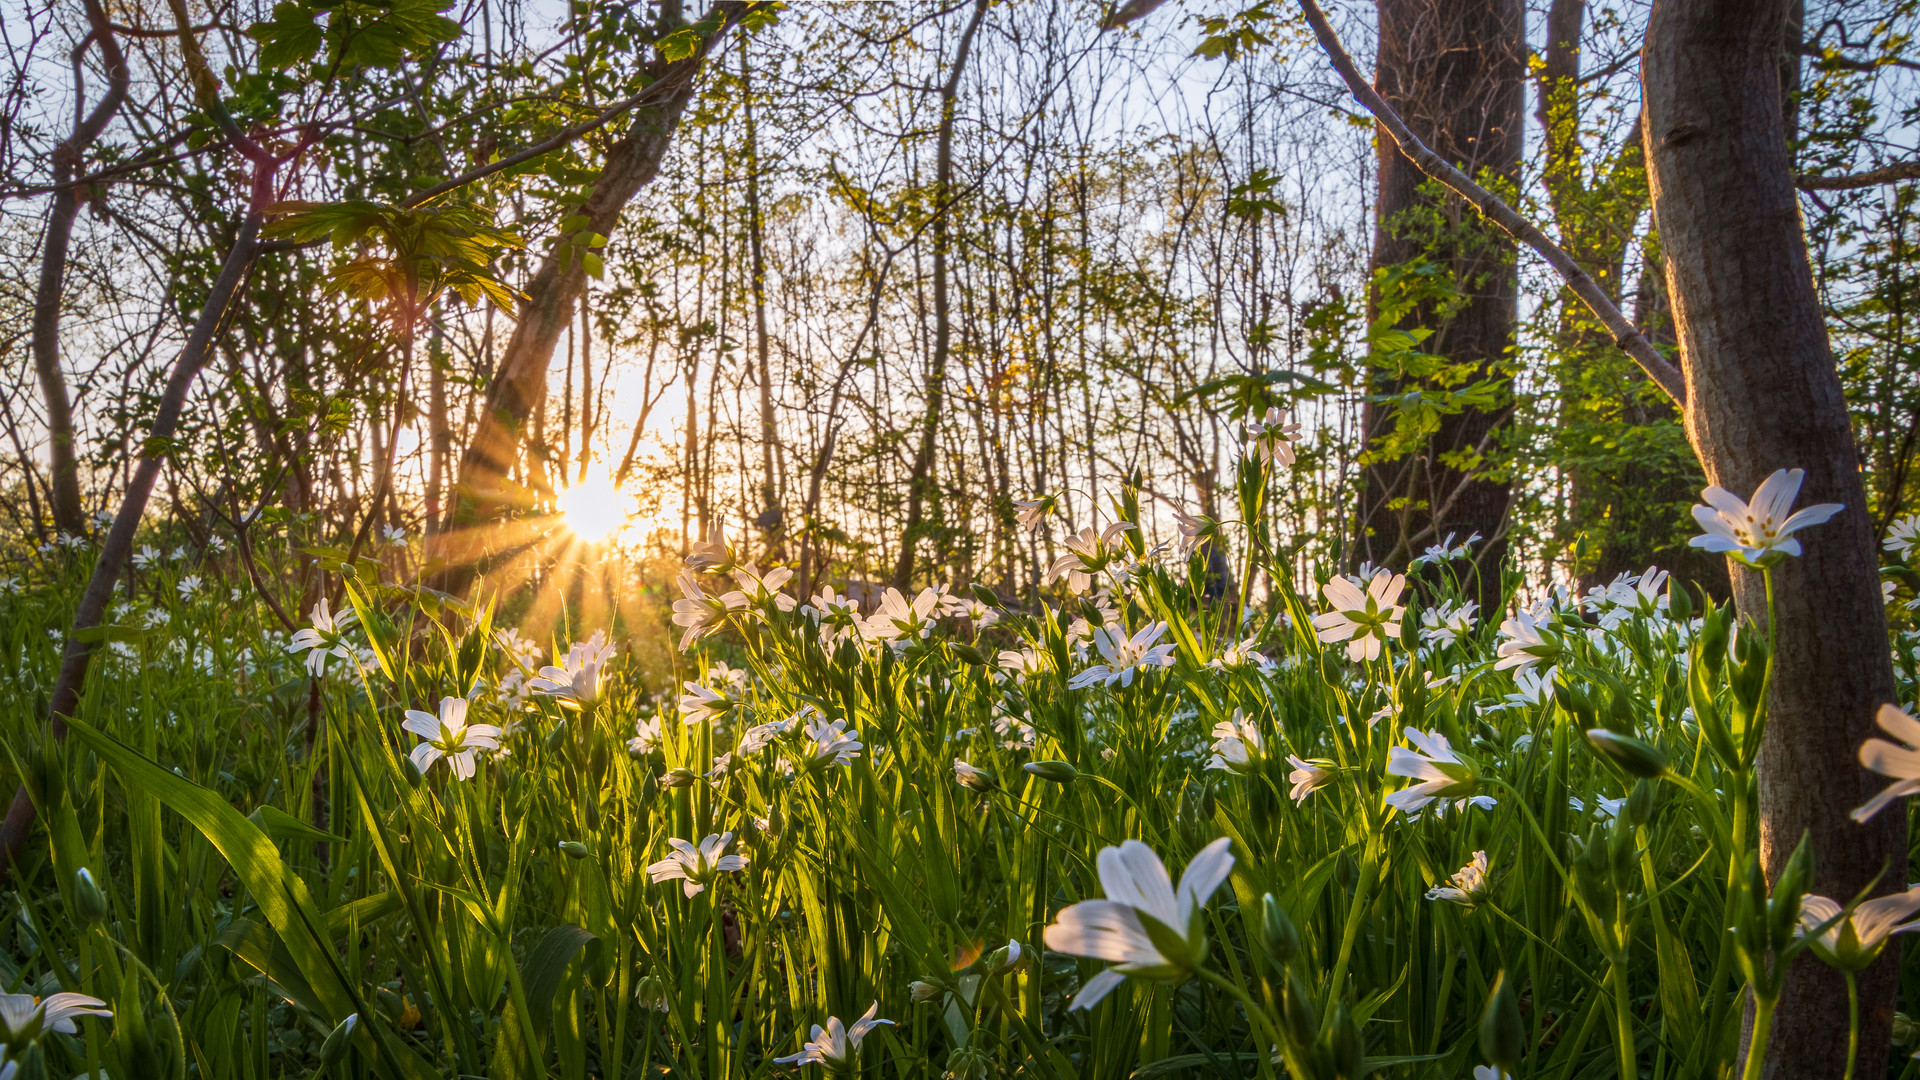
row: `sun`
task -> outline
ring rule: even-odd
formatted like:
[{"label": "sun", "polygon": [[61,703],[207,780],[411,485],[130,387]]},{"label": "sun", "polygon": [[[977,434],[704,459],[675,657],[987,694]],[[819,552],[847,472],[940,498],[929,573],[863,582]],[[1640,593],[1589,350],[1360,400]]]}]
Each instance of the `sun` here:
[{"label": "sun", "polygon": [[561,491],[558,497],[558,509],[569,530],[585,543],[594,544],[605,542],[626,523],[625,498],[603,469],[594,465],[578,483]]}]

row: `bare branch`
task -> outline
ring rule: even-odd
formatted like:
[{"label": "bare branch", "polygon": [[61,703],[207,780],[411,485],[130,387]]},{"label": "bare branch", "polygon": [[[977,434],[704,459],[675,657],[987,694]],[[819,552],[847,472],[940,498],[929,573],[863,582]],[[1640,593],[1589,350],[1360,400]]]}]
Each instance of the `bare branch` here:
[{"label": "bare branch", "polygon": [[1905,161],[1858,173],[1831,175],[1802,175],[1796,178],[1796,186],[1802,190],[1850,190],[1913,179],[1920,179],[1920,161]]}]

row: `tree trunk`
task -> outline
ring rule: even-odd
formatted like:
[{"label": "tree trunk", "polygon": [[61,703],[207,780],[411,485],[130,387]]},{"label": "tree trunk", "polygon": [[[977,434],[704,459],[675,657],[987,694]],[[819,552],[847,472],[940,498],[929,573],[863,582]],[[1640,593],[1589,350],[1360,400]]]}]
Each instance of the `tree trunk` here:
[{"label": "tree trunk", "polygon": [[937,485],[933,472],[939,424],[943,405],[947,364],[951,342],[951,327],[948,270],[952,200],[952,147],[958,92],[973,40],[989,6],[989,0],[976,0],[972,15],[961,36],[950,76],[940,89],[941,118],[938,126],[932,240],[932,275],[935,334],[927,373],[925,410],[920,425],[920,438],[914,461],[900,554],[892,575],[895,586],[904,590],[909,585],[915,566],[915,552],[928,500]]},{"label": "tree trunk", "polygon": [[[1760,762],[1760,848],[1771,880],[1805,832],[1817,856],[1816,893],[1849,898],[1883,872],[1878,892],[1905,887],[1906,814],[1890,811],[1861,826],[1846,816],[1884,783],[1855,762],[1856,748],[1874,732],[1874,710],[1895,694],[1871,522],[1843,393],[1811,275],[1784,127],[1779,59],[1790,0],[1657,0],[1650,18],[1643,57],[1647,157],[1688,393],[1687,430],[1710,480],[1745,497],[1776,468],[1806,469],[1800,503],[1840,502],[1846,510],[1804,538],[1805,553],[1775,570],[1778,653]],[[1839,974],[1807,956],[1795,965],[1777,1011],[1764,1075],[1801,1080],[1842,1075],[1848,1035],[1847,996]],[[1899,951],[1891,950],[1861,978],[1863,1076],[1886,1059]],[[1766,605],[1761,575],[1736,568],[1733,589],[1743,615],[1764,622]]]},{"label": "tree trunk", "polygon": [[[1517,0],[1380,0],[1376,87],[1423,141],[1471,176],[1486,173],[1517,181],[1523,138],[1526,42],[1524,6]],[[1468,299],[1444,325],[1434,326],[1430,311],[1409,320],[1437,330],[1423,347],[1456,363],[1475,365],[1474,380],[1495,376],[1514,340],[1516,321],[1515,243],[1451,194],[1436,202],[1421,191],[1425,176],[1383,131],[1379,138],[1379,186],[1373,266],[1377,269],[1426,258],[1445,267]],[[1480,478],[1471,463],[1443,461],[1443,455],[1478,456],[1489,451],[1511,408],[1504,404],[1490,411],[1470,409],[1445,417],[1425,448],[1409,458],[1378,462],[1367,469],[1361,495],[1355,557],[1400,567],[1451,531],[1461,541],[1477,531],[1485,540],[1477,549],[1475,597],[1487,611],[1499,606],[1505,542],[1502,535],[1511,498],[1511,483]],[[1370,438],[1384,433],[1394,421],[1390,407],[1368,404],[1364,424]],[[1408,388],[1389,378],[1376,382],[1372,392],[1388,395]]]},{"label": "tree trunk", "polygon": [[[32,354],[46,409],[49,436],[50,502],[56,531],[79,536],[87,530],[79,487],[75,424],[59,352],[59,326],[72,228],[82,200],[82,191],[72,183],[87,149],[122,105],[129,85],[129,71],[108,18],[97,0],[87,0],[85,7],[91,30],[88,40],[99,44],[109,77],[108,92],[52,153],[54,188],[36,292],[31,328]],[[88,42],[84,41],[75,51],[75,97],[83,98],[80,61]]]},{"label": "tree trunk", "polygon": [[[450,529],[440,537],[439,553],[446,561],[431,579],[434,587],[453,593],[463,593],[485,569],[482,564],[494,546],[498,515],[528,500],[508,478],[520,449],[522,428],[547,397],[547,378],[556,342],[567,325],[588,277],[575,246],[561,243],[548,255],[526,289],[528,297],[493,378],[471,442],[463,453],[454,494],[456,504]],[[711,38],[689,62],[695,65],[665,102],[636,111],[624,137],[610,149],[600,175],[579,214],[588,220],[575,234],[611,235],[626,204],[655,176],[681,118],[697,87],[699,69],[712,42]],[[681,24],[679,2],[663,3],[655,31],[663,38]],[[746,5],[744,0],[724,0],[715,6],[731,19]],[[664,77],[672,66],[658,58],[648,65],[655,79]]]}]

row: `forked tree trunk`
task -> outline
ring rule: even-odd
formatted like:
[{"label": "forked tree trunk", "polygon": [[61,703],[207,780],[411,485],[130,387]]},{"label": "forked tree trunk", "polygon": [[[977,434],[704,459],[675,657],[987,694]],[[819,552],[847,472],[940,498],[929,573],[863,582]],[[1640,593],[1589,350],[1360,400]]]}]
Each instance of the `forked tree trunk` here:
[{"label": "forked tree trunk", "polygon": [[[109,78],[108,91],[52,154],[54,184],[31,325],[32,353],[46,411],[49,438],[50,502],[56,531],[79,536],[86,527],[79,486],[76,435],[72,405],[60,360],[59,329],[71,233],[81,202],[81,192],[72,184],[86,151],[122,105],[129,85],[129,71],[106,12],[96,0],[88,0],[85,7],[91,30],[88,40],[99,44]],[[81,94],[79,56],[87,46],[85,41],[75,52],[76,94]]]},{"label": "forked tree trunk", "polygon": [[[1776,468],[1807,469],[1800,503],[1839,502],[1847,509],[1803,538],[1805,553],[1775,570],[1778,657],[1759,769],[1762,856],[1771,880],[1805,831],[1816,854],[1815,892],[1845,900],[1880,875],[1877,893],[1906,886],[1906,815],[1898,807],[1861,826],[1847,817],[1884,783],[1856,763],[1857,746],[1874,732],[1873,713],[1896,693],[1871,526],[1849,416],[1812,278],[1786,142],[1778,61],[1790,0],[1656,0],[1643,54],[1647,157],[1688,393],[1687,431],[1711,481],[1746,497]],[[1840,975],[1807,955],[1795,965],[1776,1014],[1765,1076],[1798,1080],[1842,1076],[1849,1030],[1847,994]],[[1877,1074],[1888,1044],[1899,952],[1892,948],[1862,979],[1861,1076]],[[1761,575],[1735,569],[1733,588],[1742,613],[1763,619],[1766,607]]]},{"label": "forked tree trunk", "polygon": [[[1472,176],[1486,172],[1511,181],[1519,175],[1525,96],[1525,11],[1519,0],[1378,0],[1379,38],[1376,80],[1379,92],[1434,151]],[[1457,363],[1477,365],[1476,379],[1492,376],[1513,343],[1517,318],[1514,241],[1483,221],[1466,202],[1449,194],[1436,201],[1422,192],[1427,177],[1385,136],[1379,138],[1379,185],[1373,265],[1376,269],[1428,258],[1446,267],[1468,299],[1449,321],[1436,325],[1431,311],[1414,315],[1411,321],[1437,330],[1424,347]],[[1500,538],[1511,498],[1511,484],[1487,479],[1443,460],[1444,455],[1498,452],[1491,444],[1511,409],[1504,405],[1490,411],[1471,409],[1442,418],[1440,428],[1421,452],[1368,466],[1362,488],[1354,561],[1363,559],[1403,568],[1427,546],[1455,532],[1457,542],[1478,531],[1486,541],[1477,547],[1475,598],[1487,612],[1498,607],[1505,542]],[[1370,438],[1383,434],[1394,422],[1390,408],[1368,404],[1364,425]],[[1437,239],[1432,226],[1416,220],[1424,210],[1451,223]],[[1390,395],[1411,388],[1383,380],[1373,392]]]}]

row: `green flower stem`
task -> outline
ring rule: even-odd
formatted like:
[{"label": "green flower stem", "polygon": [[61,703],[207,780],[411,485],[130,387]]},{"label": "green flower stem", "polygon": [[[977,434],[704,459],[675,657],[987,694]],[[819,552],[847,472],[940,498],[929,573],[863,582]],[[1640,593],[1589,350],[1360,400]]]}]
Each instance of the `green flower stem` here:
[{"label": "green flower stem", "polygon": [[1775,995],[1762,996],[1756,989],[1754,1021],[1741,1080],[1758,1080],[1761,1076],[1772,1023],[1775,1004]]},{"label": "green flower stem", "polygon": [[1852,1080],[1855,1072],[1859,1040],[1859,1005],[1856,975],[1853,970],[1843,970],[1848,992],[1849,1018],[1849,1035],[1847,1057],[1843,1080]]},{"label": "green flower stem", "polygon": [[1375,829],[1370,831],[1359,878],[1355,885],[1352,901],[1343,931],[1340,947],[1321,1007],[1323,1013],[1330,1008],[1338,996],[1347,972],[1360,925],[1368,905],[1368,895],[1378,875],[1382,837],[1380,830]]},{"label": "green flower stem", "polygon": [[1612,985],[1617,1045],[1620,1060],[1619,1075],[1623,1080],[1635,1080],[1637,1076],[1637,1058],[1632,1031],[1631,999],[1629,993],[1629,971],[1625,949],[1621,949],[1619,954],[1610,963],[1609,981]]}]

